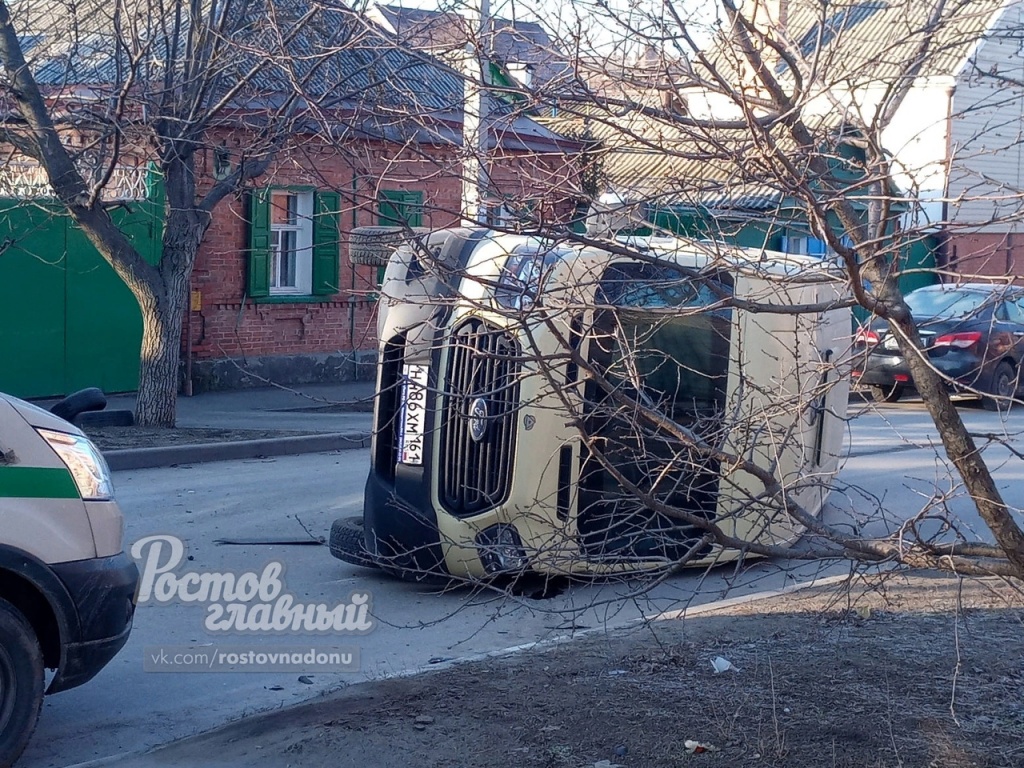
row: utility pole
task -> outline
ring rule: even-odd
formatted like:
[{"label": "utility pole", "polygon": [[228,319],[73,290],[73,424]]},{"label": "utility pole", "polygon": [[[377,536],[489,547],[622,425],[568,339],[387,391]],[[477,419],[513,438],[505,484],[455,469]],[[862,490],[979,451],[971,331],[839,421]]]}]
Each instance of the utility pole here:
[{"label": "utility pole", "polygon": [[486,80],[490,42],[490,0],[469,0],[465,12],[466,23],[471,34],[465,49],[463,72],[464,80],[462,191],[462,219],[465,226],[487,223],[488,153],[489,131]]}]

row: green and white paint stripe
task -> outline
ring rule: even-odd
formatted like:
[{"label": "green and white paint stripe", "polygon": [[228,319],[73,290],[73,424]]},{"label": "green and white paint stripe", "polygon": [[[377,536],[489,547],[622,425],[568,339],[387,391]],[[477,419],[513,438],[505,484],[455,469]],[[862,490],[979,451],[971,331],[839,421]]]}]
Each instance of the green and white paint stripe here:
[{"label": "green and white paint stripe", "polygon": [[27,498],[72,499],[80,498],[77,487],[69,471],[65,468],[51,468],[8,466],[0,466],[0,498]]}]

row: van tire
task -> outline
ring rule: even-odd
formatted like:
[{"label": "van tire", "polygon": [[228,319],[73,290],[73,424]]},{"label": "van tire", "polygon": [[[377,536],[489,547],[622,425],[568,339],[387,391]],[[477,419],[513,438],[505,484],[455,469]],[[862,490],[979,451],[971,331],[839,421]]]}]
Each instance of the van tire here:
[{"label": "van tire", "polygon": [[417,235],[421,235],[429,230],[421,227],[410,228],[398,226],[365,226],[354,229],[350,234],[350,261],[354,264],[366,266],[386,267],[393,252],[401,245]]},{"label": "van tire", "polygon": [[0,599],[0,766],[11,766],[24,751],[37,724],[42,704],[44,688],[44,666],[41,648],[34,631],[21,612],[7,601]]},{"label": "van tire", "polygon": [[365,543],[363,519],[358,517],[336,519],[332,526],[329,543],[329,548],[332,555],[342,561],[362,567],[373,568],[378,567],[367,551]]}]

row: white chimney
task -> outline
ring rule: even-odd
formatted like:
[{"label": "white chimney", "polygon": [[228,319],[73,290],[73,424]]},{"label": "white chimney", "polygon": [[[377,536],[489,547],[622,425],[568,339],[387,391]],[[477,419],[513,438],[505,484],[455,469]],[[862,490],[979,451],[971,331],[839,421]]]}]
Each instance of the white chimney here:
[{"label": "white chimney", "polygon": [[748,0],[743,5],[742,10],[745,15],[752,20],[754,24],[764,31],[783,30],[788,25],[789,5],[789,0]]}]

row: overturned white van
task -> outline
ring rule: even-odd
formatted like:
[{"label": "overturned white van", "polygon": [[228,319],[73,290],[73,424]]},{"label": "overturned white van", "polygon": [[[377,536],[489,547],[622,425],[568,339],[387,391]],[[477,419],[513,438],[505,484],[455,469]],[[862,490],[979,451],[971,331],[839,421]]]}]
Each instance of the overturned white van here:
[{"label": "overturned white van", "polygon": [[[849,384],[841,363],[850,344],[851,323],[840,278],[820,261],[666,237],[623,239],[588,248],[473,227],[432,232],[395,250],[381,287],[380,352],[374,438],[362,520],[340,519],[332,527],[331,550],[338,558],[413,578],[435,575],[475,578],[510,572],[601,573],[704,564],[737,558],[748,541],[786,547],[803,531],[793,513],[818,514],[838,467]],[[765,493],[764,472],[777,479],[782,492]]]}]

